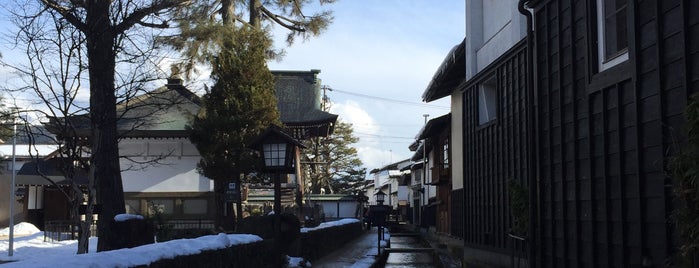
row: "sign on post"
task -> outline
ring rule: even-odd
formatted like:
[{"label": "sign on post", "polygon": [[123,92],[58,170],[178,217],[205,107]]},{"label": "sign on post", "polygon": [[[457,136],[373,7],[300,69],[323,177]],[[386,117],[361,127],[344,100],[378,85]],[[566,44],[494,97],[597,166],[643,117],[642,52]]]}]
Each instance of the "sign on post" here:
[{"label": "sign on post", "polygon": [[239,198],[240,194],[240,190],[238,187],[237,183],[228,183],[228,188],[225,193],[225,201],[228,202],[237,202]]}]

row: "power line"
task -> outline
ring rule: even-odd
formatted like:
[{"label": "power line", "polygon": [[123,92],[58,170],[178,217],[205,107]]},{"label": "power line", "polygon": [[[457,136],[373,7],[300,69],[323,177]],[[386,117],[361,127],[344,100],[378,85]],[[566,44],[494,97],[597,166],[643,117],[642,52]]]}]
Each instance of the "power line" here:
[{"label": "power line", "polygon": [[402,139],[408,139],[413,140],[416,138],[412,137],[408,137],[394,136],[382,135],[366,133],[358,132],[355,131],[354,134],[367,136],[370,137],[383,138]]},{"label": "power line", "polygon": [[324,85],[324,89],[331,91],[345,94],[350,95],[362,97],[377,100],[391,102],[398,103],[406,105],[410,105],[417,106],[427,107],[443,109],[450,109],[450,107],[421,103],[412,102],[393,99],[375,96],[368,95],[359,93],[357,93],[341,90],[336,89],[325,86]]}]

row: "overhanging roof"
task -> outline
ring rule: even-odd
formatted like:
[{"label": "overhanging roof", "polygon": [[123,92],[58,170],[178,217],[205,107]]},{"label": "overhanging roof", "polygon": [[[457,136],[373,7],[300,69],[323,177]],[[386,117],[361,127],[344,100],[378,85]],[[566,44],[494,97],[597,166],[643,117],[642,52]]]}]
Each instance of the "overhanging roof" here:
[{"label": "overhanging roof", "polygon": [[[55,183],[61,185],[66,185],[70,182],[60,170],[61,160],[56,158],[52,158],[47,160],[41,159],[35,159],[29,162],[23,164],[23,166],[17,171],[16,180],[16,185],[52,185],[47,179],[49,179]],[[72,178],[78,185],[86,185],[88,182],[87,171],[85,170],[76,169],[76,173]],[[12,174],[3,174],[2,177],[10,177]]]},{"label": "overhanging roof", "polygon": [[429,120],[416,136],[416,139],[420,140],[428,138],[437,134],[445,129],[450,126],[451,122],[451,112],[442,116]]},{"label": "overhanging roof", "polygon": [[442,63],[433,76],[422,96],[423,101],[430,102],[450,95],[465,79],[466,64],[465,47],[465,39],[458,45],[454,46],[444,59]]}]

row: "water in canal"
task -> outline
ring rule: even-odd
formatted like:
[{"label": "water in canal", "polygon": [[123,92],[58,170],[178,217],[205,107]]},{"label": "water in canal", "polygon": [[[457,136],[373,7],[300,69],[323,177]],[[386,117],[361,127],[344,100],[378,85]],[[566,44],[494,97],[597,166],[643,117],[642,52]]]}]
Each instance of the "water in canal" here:
[{"label": "water in canal", "polygon": [[[426,251],[423,249],[430,247],[418,236],[405,236],[398,234],[391,234],[390,241],[390,248],[394,249],[406,249],[405,252],[390,252],[386,260],[385,267],[395,268],[400,267],[412,267],[416,268],[431,267],[440,267],[436,262],[434,252],[430,251]],[[411,253],[410,249],[414,249],[415,251]]]}]

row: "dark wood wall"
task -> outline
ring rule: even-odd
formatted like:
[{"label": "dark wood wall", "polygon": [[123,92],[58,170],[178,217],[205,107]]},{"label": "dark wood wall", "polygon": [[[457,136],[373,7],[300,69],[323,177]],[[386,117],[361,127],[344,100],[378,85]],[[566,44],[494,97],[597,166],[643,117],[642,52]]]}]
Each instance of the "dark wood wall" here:
[{"label": "dark wood wall", "polygon": [[[508,204],[507,181],[511,179],[516,180],[526,187],[528,179],[528,171],[527,162],[529,149],[527,144],[527,125],[525,109],[526,85],[526,55],[525,42],[521,42],[472,79],[463,91],[463,132],[463,152],[454,151],[454,153],[463,153],[464,161],[464,191],[456,195],[463,195],[464,227],[462,235],[467,246],[506,253],[510,242],[507,234],[511,227],[511,218]],[[495,76],[497,92],[497,118],[484,125],[479,125],[478,90],[480,84]]]},{"label": "dark wood wall", "polygon": [[559,0],[555,1],[539,1],[535,7],[535,83],[538,137],[539,223],[535,236],[537,244],[537,267],[639,267],[643,264],[665,267],[676,246],[668,216],[672,212],[671,183],[665,172],[668,157],[676,147],[675,142],[682,140],[683,112],[689,95],[696,91],[698,83],[699,12],[697,0],[647,0],[629,1],[630,40],[628,61],[602,72],[597,72],[594,37],[594,0]]},{"label": "dark wood wall", "polygon": [[455,237],[462,239],[464,238],[464,190],[463,188],[454,190],[451,193],[451,219],[451,229],[450,234]]}]

